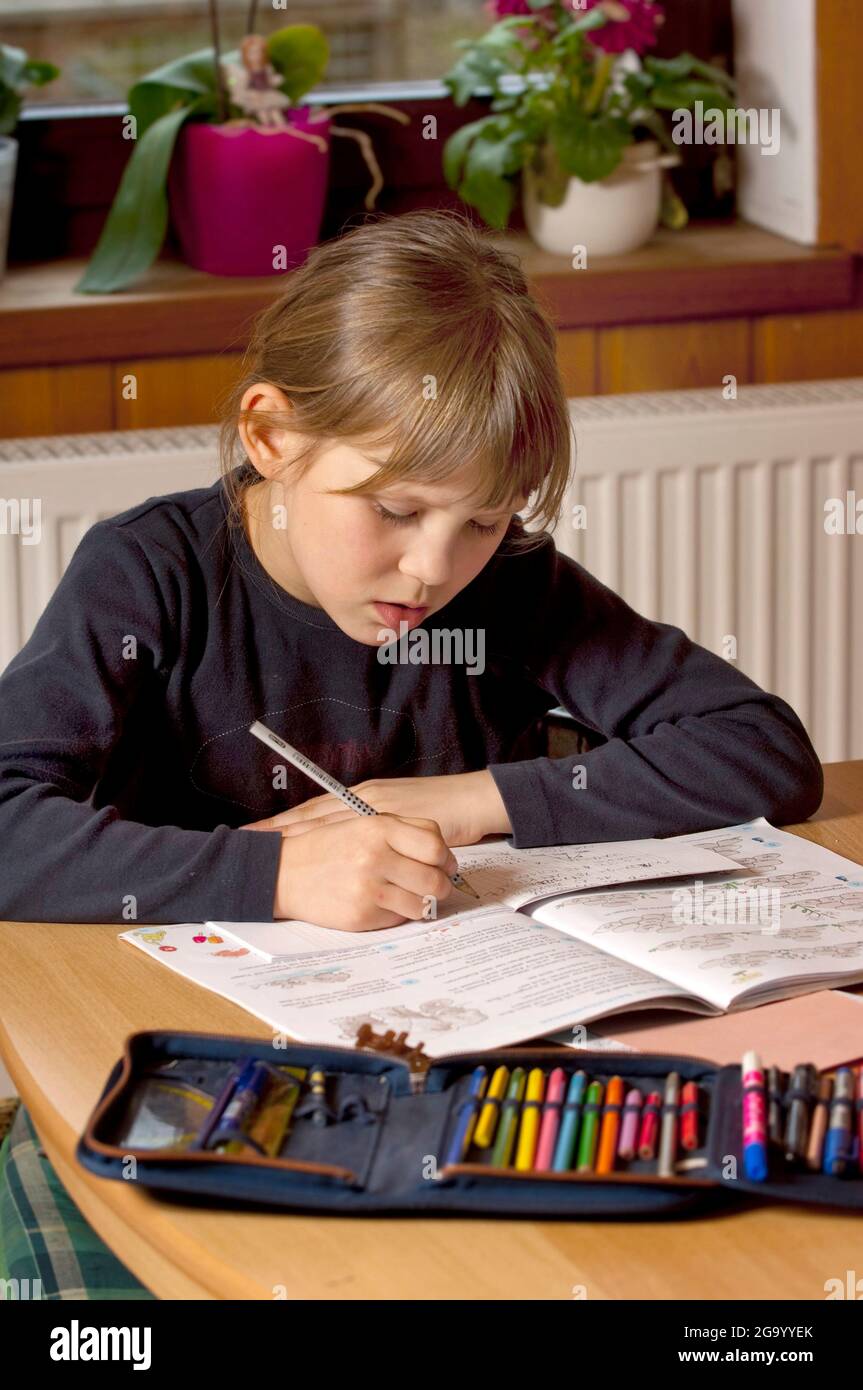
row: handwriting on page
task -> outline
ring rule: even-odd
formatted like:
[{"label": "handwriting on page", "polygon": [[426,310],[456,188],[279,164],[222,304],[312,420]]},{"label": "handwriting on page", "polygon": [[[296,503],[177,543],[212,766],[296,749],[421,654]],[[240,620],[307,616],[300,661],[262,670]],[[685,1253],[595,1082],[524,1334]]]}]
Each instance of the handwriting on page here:
[{"label": "handwriting on page", "polygon": [[483,903],[495,903],[517,908],[547,896],[636,881],[648,881],[698,872],[713,873],[725,869],[738,870],[736,865],[712,849],[692,846],[673,846],[663,849],[661,840],[643,840],[613,844],[580,845],[518,850],[508,846],[484,845],[455,850],[460,870],[480,895]]}]

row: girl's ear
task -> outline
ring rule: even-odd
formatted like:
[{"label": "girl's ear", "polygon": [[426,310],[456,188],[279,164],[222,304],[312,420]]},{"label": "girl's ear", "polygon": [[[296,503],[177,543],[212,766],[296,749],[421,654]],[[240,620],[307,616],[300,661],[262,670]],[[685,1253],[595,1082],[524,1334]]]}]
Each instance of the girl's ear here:
[{"label": "girl's ear", "polygon": [[[291,432],[288,422],[294,407],[280,389],[268,383],[258,383],[247,390],[242,399],[241,409],[253,413],[238,422],[238,432],[247,456],[263,476],[272,477],[280,468],[287,454]],[[282,426],[273,423],[273,416],[284,416],[286,425]]]}]

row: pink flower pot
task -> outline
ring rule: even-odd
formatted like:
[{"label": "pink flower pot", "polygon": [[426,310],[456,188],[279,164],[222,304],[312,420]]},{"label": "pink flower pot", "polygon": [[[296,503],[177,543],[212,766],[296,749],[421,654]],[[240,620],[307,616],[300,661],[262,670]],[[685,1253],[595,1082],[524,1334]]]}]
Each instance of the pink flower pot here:
[{"label": "pink flower pot", "polygon": [[169,170],[168,191],[171,218],[184,259],[195,268],[221,276],[271,276],[302,263],[319,238],[329,175],[329,118],[310,121],[310,108],[297,108],[284,112],[292,127],[322,136],[327,150],[286,131],[265,132],[259,129],[189,122],[181,129]]}]

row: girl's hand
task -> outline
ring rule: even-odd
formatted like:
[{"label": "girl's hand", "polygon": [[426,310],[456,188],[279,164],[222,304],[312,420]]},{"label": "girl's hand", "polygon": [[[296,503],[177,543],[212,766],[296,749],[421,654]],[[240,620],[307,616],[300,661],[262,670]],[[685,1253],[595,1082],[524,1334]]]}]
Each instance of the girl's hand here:
[{"label": "girl's hand", "polygon": [[[410,819],[416,818],[436,821],[446,845],[466,845],[475,843],[488,833],[511,833],[512,827],[502,799],[490,772],[484,771],[462,774],[408,778],[373,779],[354,785],[350,789],[379,812]],[[241,827],[254,830],[281,830],[284,836],[298,835],[324,825],[360,818],[334,795],[327,793],[313,798],[275,816]],[[370,822],[374,817],[361,817]]]},{"label": "girl's hand", "polygon": [[306,826],[306,835],[283,837],[273,911],[274,919],[300,919],[343,931],[368,931],[437,916],[436,903],[455,891],[450,876],[457,872],[457,862],[432,820],[402,819],[388,814],[366,817],[349,811],[346,823],[323,825],[319,822]]}]

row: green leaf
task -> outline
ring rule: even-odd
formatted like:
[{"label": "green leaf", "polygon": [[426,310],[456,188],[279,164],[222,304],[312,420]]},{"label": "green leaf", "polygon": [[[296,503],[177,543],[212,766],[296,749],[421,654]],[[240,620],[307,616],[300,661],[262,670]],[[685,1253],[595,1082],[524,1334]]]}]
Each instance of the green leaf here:
[{"label": "green leaf", "polygon": [[489,170],[479,168],[465,182],[459,190],[462,200],[476,208],[487,224],[497,230],[504,230],[507,226],[515,198],[515,191],[512,183]]},{"label": "green leaf", "polygon": [[0,135],[6,135],[11,133],[17,124],[20,115],[21,99],[12,88],[0,85]]},{"label": "green leaf", "polygon": [[199,109],[193,104],[168,113],[156,120],[139,139],[124,172],[116,195],[96,248],[83,276],[74,287],[77,293],[107,293],[123,287],[141,275],[152,263],[160,250],[166,230],[168,210],[166,188],[167,174],[178,132],[185,121]]},{"label": "green leaf", "polygon": [[643,68],[661,81],[673,82],[685,78],[691,72],[693,59],[689,53],[684,52],[671,59],[663,59],[646,55],[643,61]]},{"label": "green leaf", "polygon": [[326,71],[330,55],[329,43],[325,35],[318,26],[306,24],[284,26],[269,37],[267,47],[271,63],[283,77],[282,89],[295,105],[299,98],[318,84]]},{"label": "green leaf", "polygon": [[579,109],[570,107],[560,114],[551,126],[549,134],[563,170],[587,183],[597,181],[613,172],[620,162],[624,149],[632,140],[631,130],[623,119],[604,116],[588,119]]},{"label": "green leaf", "polygon": [[586,33],[603,26],[608,22],[608,18],[603,10],[597,7],[587,12],[561,33]]},{"label": "green leaf", "polygon": [[55,79],[60,75],[60,69],[51,63],[35,60],[28,60],[23,70],[22,79],[24,83],[36,86],[42,86]]},{"label": "green leaf", "polygon": [[27,63],[27,55],[23,49],[7,45],[0,45],[0,84],[14,88],[20,83],[21,75]]},{"label": "green leaf", "polygon": [[443,171],[449,188],[456,188],[461,177],[469,145],[479,134],[486,127],[496,119],[492,116],[486,116],[466,124],[454,132],[446,142],[443,152]]},{"label": "green leaf", "polygon": [[[129,111],[136,119],[139,140],[153,123],[176,108],[178,100],[187,107],[202,97],[210,97],[209,110],[215,116],[217,109],[217,91],[213,48],[207,48],[167,63],[138,81],[129,91],[128,100]],[[239,54],[235,51],[223,56],[223,61],[239,61]]]},{"label": "green leaf", "polygon": [[693,107],[698,100],[702,101],[706,107],[716,107],[724,111],[730,103],[730,95],[711,84],[697,79],[692,79],[670,84],[657,85],[652,93],[651,100],[655,107],[664,110],[673,110]]},{"label": "green leaf", "polygon": [[674,83],[695,74],[718,86],[730,91],[734,89],[734,79],[723,69],[705,62],[689,53],[685,52],[672,59],[662,59],[646,56],[643,61],[644,69],[655,77],[661,83]]}]

